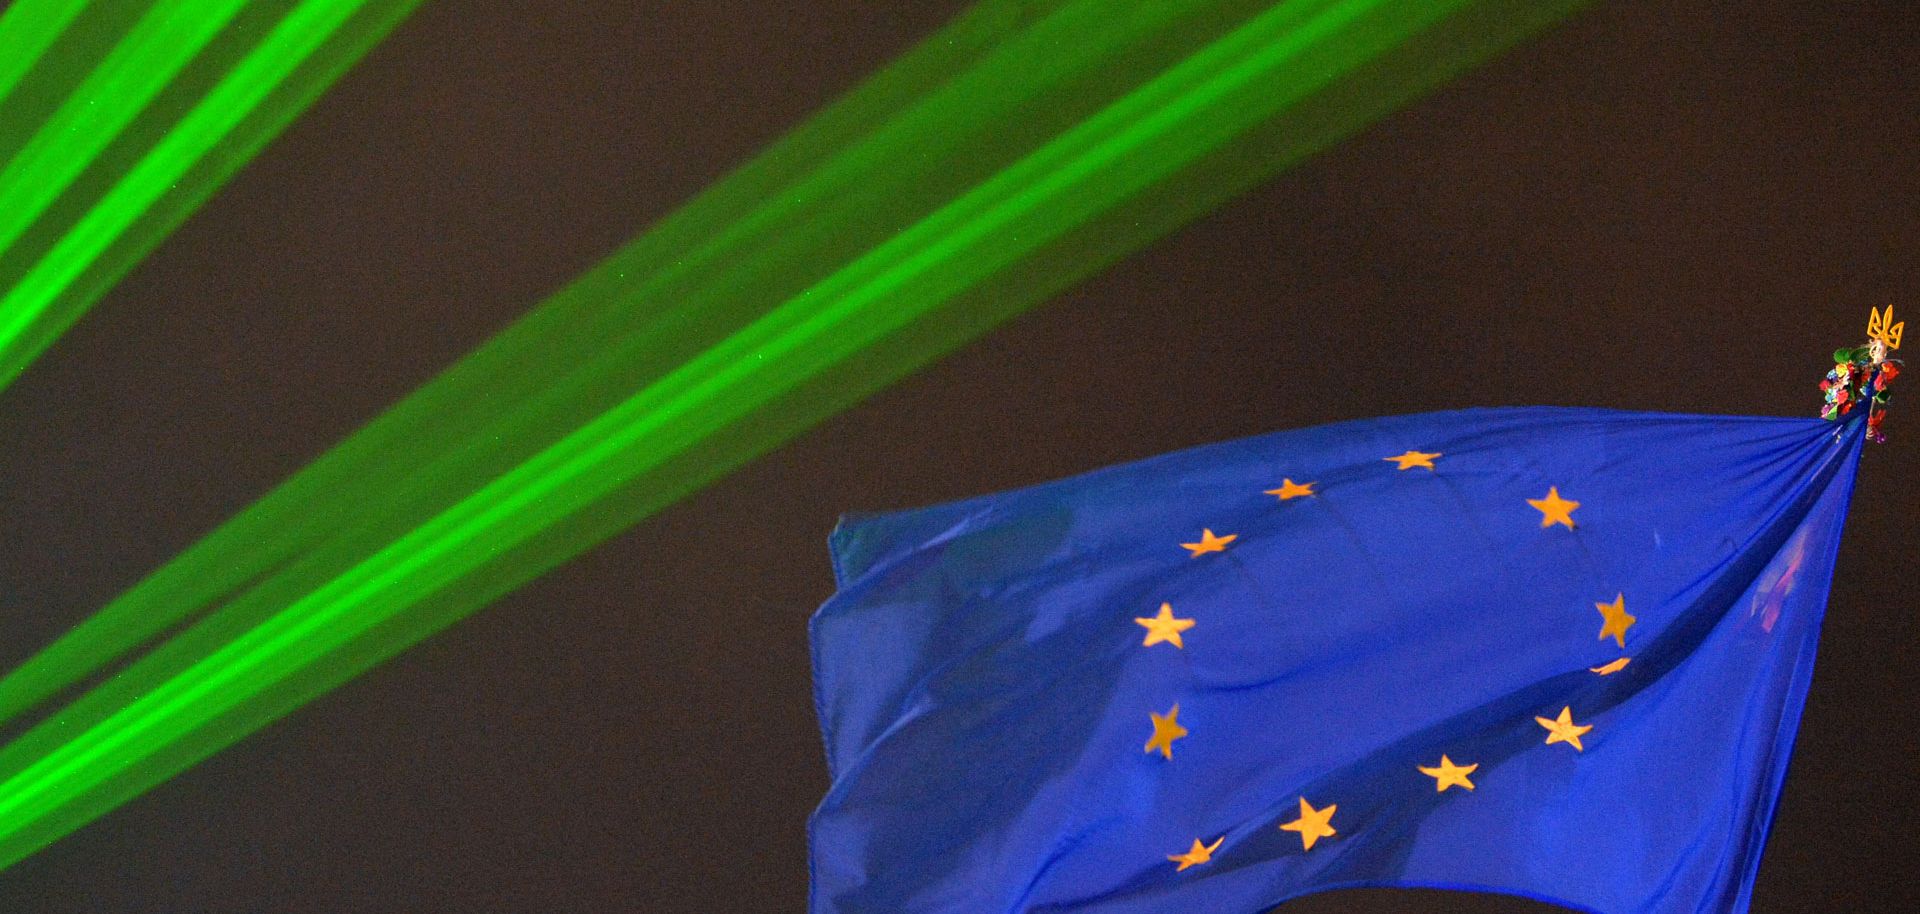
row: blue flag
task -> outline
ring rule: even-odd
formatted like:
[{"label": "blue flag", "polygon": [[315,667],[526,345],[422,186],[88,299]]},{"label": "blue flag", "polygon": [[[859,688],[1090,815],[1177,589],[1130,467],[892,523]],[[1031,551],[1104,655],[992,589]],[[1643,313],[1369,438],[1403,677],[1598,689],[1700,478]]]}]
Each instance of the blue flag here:
[{"label": "blue flag", "polygon": [[1346,423],[1213,445],[944,506],[845,519],[831,542],[839,590],[813,618],[816,692],[833,784],[810,823],[815,914],[1260,912],[1296,896],[1338,887],[1412,885],[1508,893],[1606,913],[1745,911],[1803,704],[1863,432],[1859,423],[1525,408],[1474,410]]}]

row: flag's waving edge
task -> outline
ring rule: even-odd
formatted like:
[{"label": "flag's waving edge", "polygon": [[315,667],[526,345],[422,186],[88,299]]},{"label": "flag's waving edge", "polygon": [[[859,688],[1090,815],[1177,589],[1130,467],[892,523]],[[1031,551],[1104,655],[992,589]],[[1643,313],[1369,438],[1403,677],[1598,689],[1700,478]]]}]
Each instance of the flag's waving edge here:
[{"label": "flag's waving edge", "polygon": [[1347,885],[1435,886],[1505,892],[1602,912],[1744,910],[1798,722],[1862,437],[1858,423],[1529,408],[1466,411],[1347,423],[1202,447],[953,505],[846,519],[831,541],[839,590],[813,618],[816,697],[834,783],[811,823],[814,912],[1259,912],[1295,896]]}]

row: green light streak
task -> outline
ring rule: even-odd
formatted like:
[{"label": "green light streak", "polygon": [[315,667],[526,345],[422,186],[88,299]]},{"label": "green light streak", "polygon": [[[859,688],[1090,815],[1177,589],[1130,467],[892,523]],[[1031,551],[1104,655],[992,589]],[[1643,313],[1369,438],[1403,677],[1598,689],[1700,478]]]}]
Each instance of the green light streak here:
[{"label": "green light streak", "polygon": [[[1563,14],[1571,5],[1379,0],[1157,4],[1168,15],[1130,26],[1120,3],[1079,0],[1026,19],[1003,15],[1033,6],[987,3],[576,283],[0,682],[0,709],[13,716],[196,611],[221,607],[0,751],[0,863],[10,863],[877,388]],[[1035,71],[1036,46],[1096,48]],[[1051,44],[1078,33],[1085,45]],[[889,158],[904,147],[922,158]]]},{"label": "green light streak", "polygon": [[[937,203],[1000,167],[1020,138],[995,138],[989,130],[1050,89],[1049,107],[1025,118],[1035,122],[1076,120],[1074,82],[1091,74],[1156,70],[1160,62],[1141,44],[1199,4],[1146,4],[1141,15],[1115,19],[1103,3],[1052,3],[1063,8],[1029,25],[1018,15],[1045,4],[998,2],[984,5],[652,230],[600,268],[365,429],[0,682],[0,722],[10,719],[200,608],[228,598],[251,579],[324,541],[349,520],[378,538],[403,534],[418,518],[385,526],[363,506],[420,503],[457,497],[533,453],[517,446],[611,407],[601,394],[646,385],[648,369],[691,354],[798,288],[805,263],[827,264],[857,254],[898,230],[879,209],[917,193]],[[350,513],[333,494],[343,490],[362,495]],[[503,444],[497,454],[475,448],[488,439]],[[892,172],[893,181],[875,183],[870,176]]]},{"label": "green light streak", "polygon": [[0,55],[0,102],[5,101],[15,86],[72,20],[86,6],[87,0],[19,0],[0,14],[0,48],[7,52]]},{"label": "green light streak", "polygon": [[[293,7],[175,123],[156,126],[145,153],[16,277],[0,278],[0,388],[4,387],[91,305],[112,281],[210,195],[236,169],[419,1],[411,0],[304,0]],[[112,143],[144,140],[126,133],[153,101],[237,14],[245,0],[164,0],[153,5],[0,173],[0,253],[22,240]]]},{"label": "green light streak", "polygon": [[246,0],[161,0],[155,3],[20,151],[0,171],[0,251],[10,246],[240,9]]}]

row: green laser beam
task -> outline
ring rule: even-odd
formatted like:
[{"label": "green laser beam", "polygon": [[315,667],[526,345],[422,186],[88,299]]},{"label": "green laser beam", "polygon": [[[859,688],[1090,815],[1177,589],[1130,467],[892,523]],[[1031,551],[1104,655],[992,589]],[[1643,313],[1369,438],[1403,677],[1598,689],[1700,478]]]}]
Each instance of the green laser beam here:
[{"label": "green laser beam", "polygon": [[[9,383],[89,307],[113,280],[163,237],[419,1],[415,0],[303,0],[285,14],[178,121],[154,130],[150,147],[83,214],[17,276],[0,278],[0,389]],[[111,144],[129,139],[123,133],[240,10],[244,0],[167,0],[154,4],[0,172],[0,253],[17,243]]]},{"label": "green laser beam", "polygon": [[6,52],[0,54],[0,102],[4,102],[18,83],[87,4],[87,0],[19,0],[0,14],[0,48]]},{"label": "green laser beam", "polygon": [[[604,394],[647,384],[649,369],[692,354],[795,288],[804,264],[839,262],[896,232],[912,209],[888,209],[904,201],[938,202],[1003,166],[1025,137],[991,132],[995,124],[1071,122],[1099,99],[1073,83],[1114,72],[1119,80],[1158,69],[1171,54],[1148,41],[1197,5],[1153,3],[1117,18],[1108,3],[1053,3],[1052,15],[1038,16],[1043,4],[1002,2],[983,5],[648,233],[602,267],[342,445],[0,682],[0,722],[16,715],[196,610],[230,596],[241,585],[313,545],[348,520],[382,538],[405,531],[369,516],[364,505],[423,504],[456,496],[532,454],[522,445],[559,426],[586,421],[612,404]],[[348,486],[365,496],[351,511],[329,494]],[[502,446],[477,452],[472,442],[492,439]]]},{"label": "green laser beam", "polygon": [[[697,228],[669,220],[340,447],[380,478],[325,493],[302,480],[343,471],[327,456],[202,543],[220,543],[248,572],[198,591],[175,579],[154,589],[225,604],[0,751],[0,860],[9,863],[771,446],[1027,305],[1304,156],[1566,12],[1573,4],[1327,0],[1272,4],[1191,3],[1143,38],[1180,49],[1116,84],[1111,64],[1142,49],[1123,39],[1061,74],[1048,93],[947,96],[930,87],[918,102],[877,102],[905,86],[991,86],[1018,57],[923,49],[814,122],[814,137],[854,138],[836,154],[749,165],[701,199],[741,215]],[[779,208],[755,207],[743,190],[828,187],[889,136],[858,128],[864,117],[899,124],[950,100],[994,121],[1031,104],[1076,112],[1040,137],[1013,127],[988,144],[994,166],[920,208],[898,209],[924,175],[865,172],[871,192]],[[1016,46],[1066,22],[1117,18],[1115,2],[1056,3],[1043,18],[993,19],[1015,7],[991,3],[944,34]],[[256,511],[290,517],[285,491],[354,505],[353,524],[337,511],[254,554],[221,534]],[[676,227],[712,260],[629,280],[626,269],[674,249],[650,247]],[[69,646],[68,661],[101,660],[148,636],[103,625]],[[928,172],[961,168],[984,150],[977,139],[923,135],[924,147],[943,151]],[[555,360],[532,382],[505,370],[504,356],[542,350],[552,356],[581,347],[585,361]],[[357,442],[392,444],[406,427],[421,433],[421,465]],[[835,226],[865,219],[885,226],[850,251],[835,245]],[[488,421],[433,423],[471,414],[475,394],[500,414]],[[767,155],[810,149],[807,126]],[[772,256],[719,257],[736,243]],[[782,248],[772,240],[810,231],[825,233]],[[649,308],[659,295],[692,301],[677,308]],[[9,692],[11,674],[0,692],[25,702],[41,685]],[[750,311],[718,305],[744,296]],[[172,563],[147,580],[168,580]]]},{"label": "green laser beam", "polygon": [[0,251],[10,246],[146,106],[244,6],[246,0],[161,0],[155,3],[0,172]]}]

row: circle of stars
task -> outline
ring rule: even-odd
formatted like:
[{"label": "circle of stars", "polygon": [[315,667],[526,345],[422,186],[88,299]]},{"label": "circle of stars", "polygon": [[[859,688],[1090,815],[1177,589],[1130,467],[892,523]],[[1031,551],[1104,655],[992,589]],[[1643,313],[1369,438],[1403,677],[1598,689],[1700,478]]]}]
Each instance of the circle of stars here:
[{"label": "circle of stars", "polygon": [[[1311,851],[1318,841],[1338,834],[1331,823],[1339,805],[1332,803],[1317,808],[1304,796],[1298,798],[1298,818],[1278,825],[1278,829],[1299,835],[1303,852]],[[1163,602],[1154,616],[1133,619],[1144,629],[1143,648],[1165,643],[1184,650],[1182,634],[1196,628],[1197,619],[1178,617],[1170,603]],[[1591,732],[1595,725],[1576,722],[1571,706],[1563,706],[1556,717],[1535,716],[1536,723],[1547,731],[1543,745],[1566,744],[1577,752],[1585,752],[1581,737]],[[1145,746],[1145,753],[1158,752],[1167,763],[1173,760],[1175,741],[1189,737],[1190,731],[1178,722],[1179,706],[1176,702],[1164,715],[1151,711],[1152,733]],[[1435,765],[1415,765],[1420,774],[1434,779],[1437,794],[1458,787],[1470,792],[1477,788],[1470,777],[1481,767],[1478,763],[1459,764],[1443,753]],[[1525,501],[1541,513],[1540,530],[1558,526],[1571,531],[1579,529],[1573,515],[1582,503],[1563,497],[1556,486],[1550,486],[1544,497]],[[1614,601],[1594,603],[1603,620],[1597,639],[1612,638],[1624,652],[1628,631],[1638,620],[1625,609],[1625,594],[1616,594]],[[1185,853],[1167,855],[1167,860],[1177,864],[1176,873],[1210,862],[1228,836],[1222,835],[1208,843],[1197,837]],[[1203,528],[1198,541],[1179,543],[1192,559],[1226,551],[1240,537]],[[1437,473],[1436,461],[1445,454],[1410,449],[1401,454],[1384,458],[1402,472],[1418,468]],[[1282,502],[1317,496],[1316,482],[1299,482],[1284,477],[1278,487],[1262,491]],[[1623,656],[1588,671],[1603,676],[1615,674],[1627,666],[1631,658]]]}]

